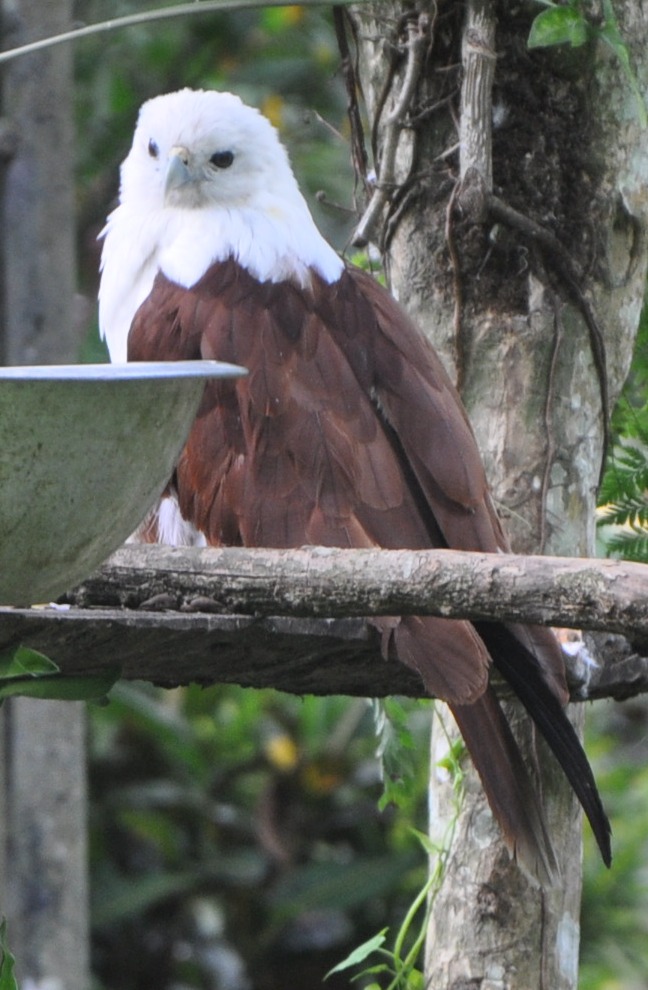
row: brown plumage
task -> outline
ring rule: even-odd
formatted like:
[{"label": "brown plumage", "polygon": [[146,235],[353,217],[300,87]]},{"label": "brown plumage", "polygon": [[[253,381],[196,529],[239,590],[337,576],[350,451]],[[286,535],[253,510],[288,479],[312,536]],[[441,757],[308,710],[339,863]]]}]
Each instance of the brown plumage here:
[{"label": "brown plumage", "polygon": [[[437,355],[386,291],[364,272],[348,267],[337,282],[327,283],[314,273],[307,289],[289,281],[260,283],[233,259],[214,264],[191,289],[180,287],[160,273],[132,323],[128,347],[129,360],[217,359],[246,366],[250,375],[237,381],[215,381],[207,386],[200,413],[172,479],[182,514],[214,544],[286,548],[306,545],[400,548],[445,547],[493,552],[509,548],[491,501],[479,453],[462,404]],[[610,861],[609,828],[585,755],[562,707],[568,698],[561,655],[551,631],[535,627],[510,627],[434,618],[411,617],[376,621],[388,650],[419,673],[428,692],[450,703],[510,850],[543,882],[555,876],[555,860],[535,793],[510,730],[488,680],[491,659],[517,693],[553,749],[589,817],[606,864]]]}]

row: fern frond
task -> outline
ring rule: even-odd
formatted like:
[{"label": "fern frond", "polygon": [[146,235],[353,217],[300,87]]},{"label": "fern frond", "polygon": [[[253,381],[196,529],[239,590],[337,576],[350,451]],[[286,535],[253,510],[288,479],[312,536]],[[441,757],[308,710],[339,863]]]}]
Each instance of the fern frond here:
[{"label": "fern frond", "polygon": [[625,560],[643,563],[648,563],[648,533],[641,534],[626,530],[618,532],[611,536],[607,544],[607,551],[609,556],[618,556]]},{"label": "fern frond", "polygon": [[597,526],[607,526],[611,525],[626,526],[638,531],[648,528],[648,499],[643,495],[635,494],[627,497],[621,502],[609,502],[599,508]]},{"label": "fern frond", "polygon": [[599,492],[599,504],[604,507],[608,504],[617,505],[628,504],[631,508],[639,503],[648,503],[648,447],[627,441],[616,443]]}]

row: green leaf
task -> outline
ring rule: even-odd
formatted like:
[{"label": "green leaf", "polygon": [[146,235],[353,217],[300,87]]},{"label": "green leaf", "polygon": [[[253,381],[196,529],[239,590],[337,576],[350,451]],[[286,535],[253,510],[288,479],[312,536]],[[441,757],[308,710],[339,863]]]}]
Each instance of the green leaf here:
[{"label": "green leaf", "polygon": [[383,781],[383,793],[379,800],[380,811],[392,803],[403,811],[410,804],[416,781],[422,765],[420,740],[415,741],[412,730],[412,716],[421,706],[414,706],[410,703],[403,705],[393,697],[373,701],[373,711],[378,743],[376,753],[381,765]]},{"label": "green leaf", "polygon": [[0,654],[0,705],[5,698],[17,696],[45,699],[94,701],[104,698],[120,676],[120,671],[117,667],[103,674],[87,677],[75,675],[71,676],[62,674],[57,664],[40,652],[21,645],[17,649]]},{"label": "green leaf", "polygon": [[325,979],[327,979],[332,975],[360,964],[373,953],[382,947],[386,939],[387,927],[379,933],[357,947],[341,962],[327,972]]},{"label": "green leaf", "polygon": [[461,778],[463,774],[461,764],[466,752],[466,747],[463,738],[459,737],[450,745],[445,756],[437,761],[436,766],[445,769],[454,779]]},{"label": "green leaf", "polygon": [[[393,967],[385,963],[379,963],[365,968],[359,973],[352,977],[352,983],[363,977],[374,976],[379,974],[388,973],[393,974]],[[389,950],[379,947],[376,951],[388,957],[392,956]],[[370,990],[371,987],[376,987],[380,990],[379,984],[372,983],[368,987],[364,987],[363,990]]]},{"label": "green leaf", "polygon": [[527,44],[529,48],[546,47],[568,44],[572,47],[580,47],[587,41],[589,33],[589,24],[580,11],[570,5],[563,7],[552,7],[538,14],[532,23]]},{"label": "green leaf", "polygon": [[623,532],[610,537],[606,547],[607,555],[614,556],[618,556],[625,560],[641,563],[648,563],[648,535],[643,536],[636,534]]},{"label": "green leaf", "polygon": [[419,969],[412,969],[407,977],[407,990],[424,990],[425,986],[425,980],[424,975]]},{"label": "green leaf", "polygon": [[376,897],[384,895],[416,861],[409,852],[398,855],[367,857],[348,864],[328,861],[304,864],[300,869],[287,874],[276,884],[271,898],[274,909],[282,918],[293,917],[304,911],[333,909],[338,910],[354,909]]},{"label": "green leaf", "polygon": [[413,827],[409,827],[408,831],[415,837],[428,857],[438,856],[439,851],[438,845],[431,839],[429,835]]},{"label": "green leaf", "polygon": [[98,926],[113,924],[138,915],[166,900],[197,889],[205,879],[204,871],[192,870],[178,872],[154,873],[147,876],[138,876],[114,882],[109,886],[105,884],[100,902],[92,903],[92,923]]},{"label": "green leaf", "polygon": [[602,4],[605,20],[603,26],[597,30],[597,34],[613,51],[618,59],[635,97],[641,125],[644,127],[648,126],[648,116],[646,110],[646,105],[635,74],[630,63],[629,51],[620,33],[611,0],[603,0]]},{"label": "green leaf", "polygon": [[120,670],[116,668],[104,674],[90,677],[76,676],[67,676],[62,674],[26,675],[3,679],[0,683],[0,703],[8,697],[19,696],[40,699],[78,701],[93,701],[104,698],[120,676]]},{"label": "green leaf", "polygon": [[6,937],[6,922],[4,918],[0,924],[0,990],[18,990],[18,986],[14,974],[15,959],[9,950]]},{"label": "green leaf", "polygon": [[28,674],[34,676],[59,672],[58,666],[42,653],[27,647],[21,646],[16,649],[0,654],[0,680]]}]

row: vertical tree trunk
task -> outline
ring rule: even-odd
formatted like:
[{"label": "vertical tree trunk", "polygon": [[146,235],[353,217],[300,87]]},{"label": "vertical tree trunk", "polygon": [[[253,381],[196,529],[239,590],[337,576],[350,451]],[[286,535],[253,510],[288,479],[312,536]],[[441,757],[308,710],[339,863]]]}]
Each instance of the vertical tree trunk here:
[{"label": "vertical tree trunk", "polygon": [[20,985],[65,990],[89,990],[89,926],[88,919],[85,752],[85,709],[82,704],[16,698],[5,712],[5,812],[6,862],[0,911],[7,916],[10,947],[15,956]]},{"label": "vertical tree trunk", "polygon": [[[2,772],[0,779],[0,915],[7,915],[9,943],[16,959],[20,985],[85,990],[89,987],[85,775],[85,709],[83,705],[14,699],[1,712]],[[10,63],[3,77],[3,108],[18,147],[6,170],[3,195],[1,360],[9,364],[58,363],[74,361],[78,350],[73,323],[75,276],[74,174],[74,135],[72,105],[72,50],[66,45]],[[9,47],[68,29],[72,19],[72,0],[3,0],[4,45]]]},{"label": "vertical tree trunk", "polygon": [[[4,67],[2,86],[3,114],[12,122],[18,148],[7,169],[4,183],[3,224],[4,326],[2,332],[2,358],[4,364],[63,363],[74,361],[79,348],[74,331],[75,256],[74,131],[72,108],[72,48],[67,44],[17,59]],[[5,49],[69,29],[72,21],[72,0],[1,0]]]},{"label": "vertical tree trunk", "polygon": [[[414,10],[393,1],[353,10],[360,78],[373,131],[379,185],[391,126],[414,61],[413,37],[425,35],[426,49],[406,113],[398,112],[402,129],[380,232],[391,288],[431,338],[459,384],[478,437],[496,498],[516,551],[582,555],[592,553],[595,499],[603,447],[602,396],[593,313],[607,348],[608,395],[614,399],[627,373],[645,286],[648,144],[631,91],[611,50],[592,44],[581,50],[527,51],[526,40],[536,6],[487,0],[430,4]],[[506,705],[531,767],[539,754],[538,778],[563,875],[562,883],[547,892],[533,887],[509,860],[473,770],[469,768],[443,881],[431,910],[425,984],[439,990],[489,986],[510,990],[571,990],[577,979],[581,868],[580,815],[566,784],[514,703]],[[648,17],[639,5],[619,0],[614,6],[641,83],[648,80]],[[440,836],[456,812],[449,780],[433,766],[430,788],[433,833]],[[435,726],[432,744],[435,761],[446,751],[448,738]]]}]

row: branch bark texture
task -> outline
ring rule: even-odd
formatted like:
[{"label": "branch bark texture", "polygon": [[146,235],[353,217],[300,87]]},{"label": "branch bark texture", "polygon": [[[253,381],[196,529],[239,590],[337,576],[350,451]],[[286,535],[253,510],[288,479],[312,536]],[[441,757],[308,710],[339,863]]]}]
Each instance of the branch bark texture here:
[{"label": "branch bark texture", "polygon": [[[64,674],[93,675],[117,669],[124,679],[143,679],[168,687],[191,683],[233,683],[256,688],[270,687],[296,694],[426,697],[420,679],[400,663],[383,660],[379,635],[367,616],[409,611],[466,617],[499,618],[508,606],[510,619],[527,620],[526,605],[542,602],[537,615],[555,616],[555,598],[572,600],[571,576],[585,574],[583,596],[584,608],[603,567],[611,593],[622,598],[629,575],[614,576],[621,569],[607,562],[547,560],[549,571],[555,564],[558,592],[524,587],[526,558],[432,551],[423,553],[346,551],[314,548],[298,552],[233,549],[196,550],[131,546],[123,548],[83,585],[70,594],[68,606],[25,609],[0,608],[0,653],[23,645],[41,651],[56,662]],[[648,691],[648,662],[622,636],[603,631],[565,656],[573,699],[622,698]],[[472,588],[480,585],[474,574],[482,569],[482,590],[476,593],[483,606],[472,607]],[[639,568],[639,579],[645,581],[646,569]]]},{"label": "branch bark texture", "polygon": [[337,618],[352,616],[429,614],[447,617],[523,622],[615,632],[641,639],[648,638],[648,565],[611,560],[473,553],[449,550],[345,550],[330,548],[287,550],[169,548],[152,546],[125,546],[67,598],[72,603],[86,607],[170,608],[202,612]]},{"label": "branch bark texture", "polygon": [[[196,550],[129,546],[120,551],[70,596],[64,608],[0,609],[0,652],[22,645],[44,652],[67,674],[103,674],[116,669],[126,679],[144,679],[170,688],[191,682],[240,684],[246,687],[270,687],[296,694],[426,697],[420,679],[401,664],[383,660],[379,635],[368,616],[409,611],[472,618],[528,619],[527,606],[537,607],[537,618],[556,620],[556,598],[571,607],[582,593],[583,608],[599,609],[597,582],[602,581],[617,604],[636,577],[645,582],[646,569],[613,565],[607,561],[547,560],[546,589],[539,594],[537,584],[526,588],[526,558],[434,551],[419,553],[350,551],[315,548],[299,551],[223,549]],[[648,691],[648,662],[621,636],[605,631],[589,637],[585,645],[570,637],[566,665],[573,699],[581,701],[599,697],[622,698]],[[476,588],[477,607],[472,604],[472,588]]]}]

